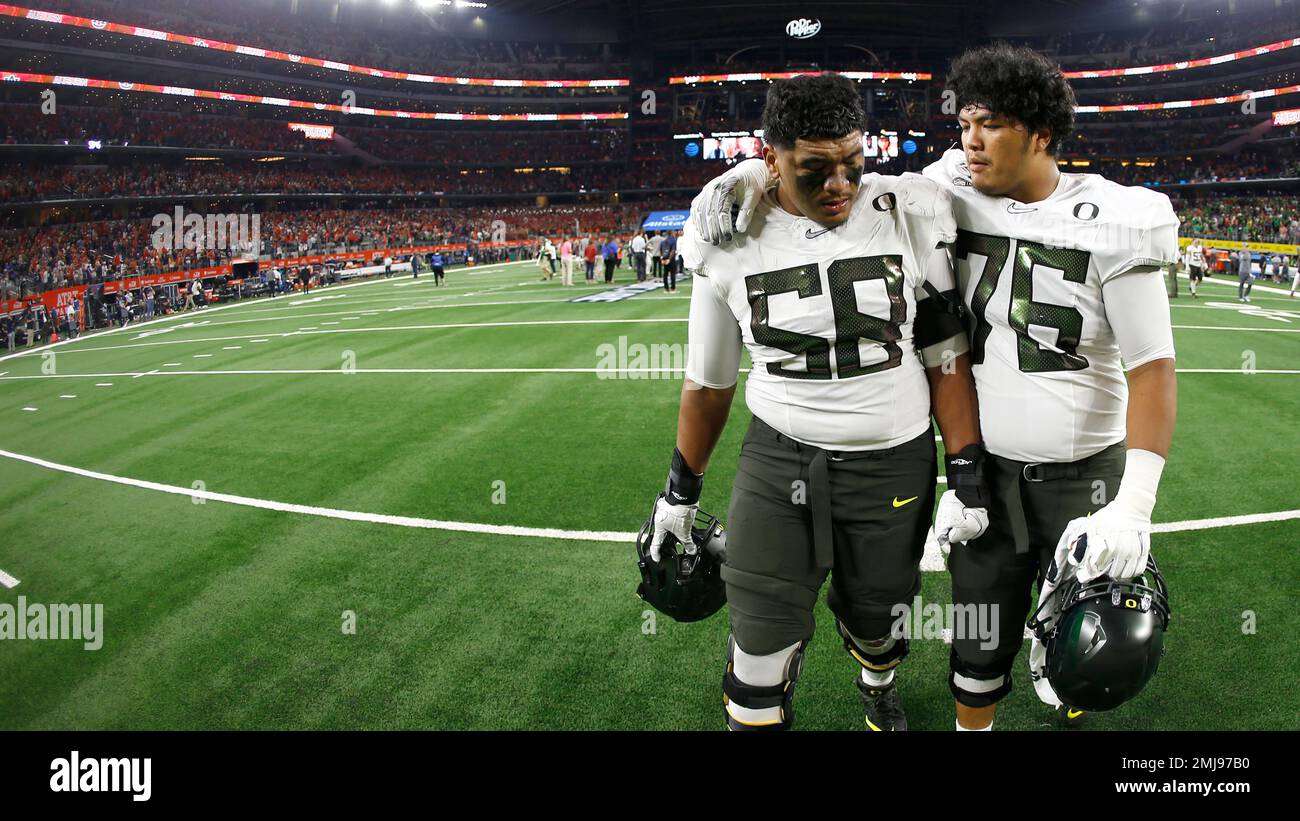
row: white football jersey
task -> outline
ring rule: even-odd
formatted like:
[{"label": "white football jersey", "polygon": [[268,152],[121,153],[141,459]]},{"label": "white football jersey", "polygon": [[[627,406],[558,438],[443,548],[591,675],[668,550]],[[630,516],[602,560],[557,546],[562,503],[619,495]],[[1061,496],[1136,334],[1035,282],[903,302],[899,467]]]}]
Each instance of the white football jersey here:
[{"label": "white football jersey", "polygon": [[[874,450],[896,446],[920,435],[930,427],[930,395],[922,363],[913,345],[912,325],[927,277],[939,292],[955,288],[950,266],[930,267],[935,247],[955,240],[955,224],[947,191],[918,175],[886,176],[867,174],[847,221],[834,229],[784,211],[770,189],[756,209],[747,232],[721,248],[700,241],[692,220],[685,228],[679,246],[686,266],[709,281],[695,286],[717,294],[709,303],[726,305],[702,314],[693,301],[691,361],[687,376],[708,385],[695,375],[710,372],[710,363],[700,363],[696,340],[708,334],[696,325],[728,322],[738,360],[741,341],[754,362],[746,386],[746,403],[753,414],[792,439],[829,450]],[[708,356],[726,364],[734,381],[736,361],[709,352]]]},{"label": "white football jersey", "polygon": [[[959,231],[954,255],[959,287],[971,315],[971,360],[976,381],[984,445],[991,453],[1025,462],[1070,462],[1084,459],[1126,438],[1127,386],[1119,350],[1103,300],[1103,285],[1124,272],[1178,261],[1178,220],[1166,195],[1140,187],[1125,187],[1094,174],[1062,173],[1056,191],[1046,200],[1026,205],[1012,199],[983,195],[973,188],[962,150],[951,149],[922,173],[951,190]],[[1152,307],[1153,322],[1158,309],[1168,315],[1166,304]]]}]

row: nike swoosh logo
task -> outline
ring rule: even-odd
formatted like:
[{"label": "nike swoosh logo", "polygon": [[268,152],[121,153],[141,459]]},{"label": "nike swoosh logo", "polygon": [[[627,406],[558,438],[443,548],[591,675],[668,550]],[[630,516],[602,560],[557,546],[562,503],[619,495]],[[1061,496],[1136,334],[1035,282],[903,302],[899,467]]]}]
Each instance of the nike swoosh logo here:
[{"label": "nike swoosh logo", "polygon": [[1007,211],[1013,214],[1023,214],[1032,213],[1038,210],[1036,207],[1026,207],[1015,202],[1013,202],[1008,204]]},{"label": "nike swoosh logo", "polygon": [[1079,717],[1083,715],[1085,711],[1081,710],[1077,710],[1069,709],[1067,712],[1067,718],[1071,720]]},{"label": "nike swoosh logo", "polygon": [[911,502],[916,500],[919,496],[914,496],[907,499],[901,501],[895,496],[892,503],[894,508],[900,508]]},{"label": "nike swoosh logo", "polygon": [[805,236],[809,239],[813,239],[834,229],[832,228],[825,228],[814,232],[813,229],[807,229]]}]

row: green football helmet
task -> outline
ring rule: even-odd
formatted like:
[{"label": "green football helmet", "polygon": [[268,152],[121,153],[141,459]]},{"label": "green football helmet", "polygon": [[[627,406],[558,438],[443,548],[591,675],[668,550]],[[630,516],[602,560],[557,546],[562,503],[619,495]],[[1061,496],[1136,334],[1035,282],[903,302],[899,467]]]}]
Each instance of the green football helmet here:
[{"label": "green football helmet", "polygon": [[1167,586],[1152,556],[1143,575],[1127,581],[1101,577],[1087,584],[1071,581],[1061,588],[1055,600],[1060,602],[1059,615],[1048,627],[1043,603],[1027,623],[1047,643],[1046,677],[1063,704],[1079,710],[1102,711],[1113,709],[1137,696],[1155,674],[1164,653],[1163,637],[1168,627],[1170,614]]}]

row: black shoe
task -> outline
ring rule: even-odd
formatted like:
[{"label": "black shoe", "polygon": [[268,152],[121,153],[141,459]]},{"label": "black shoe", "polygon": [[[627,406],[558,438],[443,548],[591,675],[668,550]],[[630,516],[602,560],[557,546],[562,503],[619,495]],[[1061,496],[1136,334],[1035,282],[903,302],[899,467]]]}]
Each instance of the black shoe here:
[{"label": "black shoe", "polygon": [[1082,725],[1089,714],[1085,711],[1072,708],[1065,705],[1061,705],[1056,708],[1057,722],[1059,726],[1065,727],[1076,728]]},{"label": "black shoe", "polygon": [[899,697],[895,681],[881,688],[876,688],[866,685],[858,675],[856,682],[861,694],[865,711],[865,719],[868,729],[875,731],[907,731],[907,721]]}]

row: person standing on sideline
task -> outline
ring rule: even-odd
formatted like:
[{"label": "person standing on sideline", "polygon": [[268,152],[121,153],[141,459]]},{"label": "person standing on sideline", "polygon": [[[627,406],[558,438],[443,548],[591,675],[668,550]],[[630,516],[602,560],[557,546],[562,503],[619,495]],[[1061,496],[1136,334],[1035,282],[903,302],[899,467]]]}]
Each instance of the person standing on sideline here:
[{"label": "person standing on sideline", "polygon": [[659,256],[660,246],[663,238],[656,232],[647,240],[647,253],[651,267],[651,276],[657,280],[662,276],[662,265]]},{"label": "person standing on sideline", "polygon": [[197,307],[194,298],[198,288],[196,279],[190,286],[185,288],[186,300],[182,310],[187,312]]},{"label": "person standing on sideline", "polygon": [[673,232],[669,232],[663,239],[659,247],[665,285],[665,293],[676,293],[677,241]]},{"label": "person standing on sideline", "polygon": [[435,280],[435,287],[442,285],[444,281],[445,277],[444,259],[441,253],[435,252],[432,256],[431,263]]},{"label": "person standing on sideline", "polygon": [[618,263],[619,253],[619,247],[615,238],[610,236],[607,243],[604,248],[604,283],[611,284],[614,278],[614,271]]},{"label": "person standing on sideline", "polygon": [[1193,239],[1186,252],[1186,260],[1189,276],[1189,286],[1192,297],[1197,299],[1197,288],[1203,279],[1205,260],[1205,253],[1198,239]]},{"label": "person standing on sideline", "polygon": [[564,287],[569,287],[573,286],[574,252],[573,243],[570,237],[565,237],[562,242],[560,247],[560,251],[562,271],[562,283]]},{"label": "person standing on sideline", "polygon": [[1239,281],[1239,302],[1250,303],[1250,293],[1253,286],[1251,278],[1251,255],[1248,243],[1243,243],[1242,247],[1235,255],[1235,259]]},{"label": "person standing on sideline", "polygon": [[633,266],[636,273],[636,278],[637,282],[644,282],[646,278],[646,260],[645,256],[646,246],[646,239],[639,230],[631,240],[631,250]]},{"label": "person standing on sideline", "polygon": [[549,265],[548,254],[548,248],[551,244],[550,239],[543,239],[539,247],[537,259],[537,263],[542,275],[540,281],[547,281],[550,277],[548,270]]},{"label": "person standing on sideline", "polygon": [[598,245],[594,238],[590,238],[587,242],[584,248],[585,274],[586,283],[595,283],[595,265],[598,254]]}]

